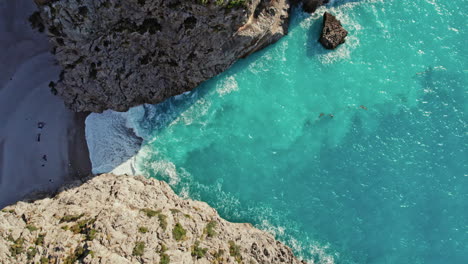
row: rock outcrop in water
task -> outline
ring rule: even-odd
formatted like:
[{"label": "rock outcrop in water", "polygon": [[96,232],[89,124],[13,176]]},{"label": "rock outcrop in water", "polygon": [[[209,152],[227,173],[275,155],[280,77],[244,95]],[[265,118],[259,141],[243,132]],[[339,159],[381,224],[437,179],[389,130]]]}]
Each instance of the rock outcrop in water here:
[{"label": "rock outcrop in water", "polygon": [[203,0],[192,1],[170,0],[35,0],[38,5],[43,24],[51,40],[58,63],[64,68],[58,82],[51,87],[73,111],[84,111],[101,112],[107,109],[126,111],[131,107],[145,103],[158,103],[169,97],[191,90],[204,81],[224,71],[238,59],[246,56],[276,41],[287,33],[289,0],[251,0],[247,1],[231,0]]},{"label": "rock outcrop in water", "polygon": [[70,186],[55,197],[39,200],[32,203],[21,202],[3,209],[0,213],[0,263],[74,263],[78,260],[84,263],[245,263],[302,263],[293,256],[291,249],[276,240],[270,235],[253,227],[249,224],[233,223],[223,220],[216,211],[205,203],[179,198],[166,183],[142,177],[118,176],[106,174],[91,179],[80,186]]},{"label": "rock outcrop in water", "polygon": [[325,11],[323,18],[323,27],[319,41],[326,49],[335,49],[338,45],[343,44],[348,33],[342,26],[340,21],[336,17],[329,13]]},{"label": "rock outcrop in water", "polygon": [[328,0],[302,0],[303,6],[303,10],[306,12],[310,13],[314,13],[319,6],[320,8],[320,6],[328,3],[330,1]]}]

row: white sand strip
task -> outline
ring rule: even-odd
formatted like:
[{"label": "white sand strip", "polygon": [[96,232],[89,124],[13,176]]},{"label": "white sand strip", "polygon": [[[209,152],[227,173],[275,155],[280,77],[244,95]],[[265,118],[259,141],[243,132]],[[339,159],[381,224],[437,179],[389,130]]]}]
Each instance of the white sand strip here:
[{"label": "white sand strip", "polygon": [[[51,94],[48,84],[53,80],[57,80],[60,70],[54,63],[54,57],[49,53],[47,39],[45,34],[40,34],[30,29],[28,18],[35,8],[33,0],[1,0],[0,5],[0,208],[15,201],[34,190],[54,190],[65,182],[82,174],[89,174],[90,166],[84,135],[84,116],[76,114],[67,109],[59,98]],[[44,123],[43,129],[38,128],[39,121]]]}]

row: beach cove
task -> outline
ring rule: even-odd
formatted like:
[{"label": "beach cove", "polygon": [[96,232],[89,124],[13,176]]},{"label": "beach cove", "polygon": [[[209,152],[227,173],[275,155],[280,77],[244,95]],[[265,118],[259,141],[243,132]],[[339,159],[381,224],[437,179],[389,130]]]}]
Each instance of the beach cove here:
[{"label": "beach cove", "polygon": [[[90,116],[87,121],[88,142],[95,172],[113,171],[141,174],[167,181],[180,195],[205,201],[217,209],[222,216],[233,221],[250,222],[264,230],[268,230],[294,249],[298,255],[313,263],[461,263],[468,251],[464,224],[468,216],[463,209],[467,196],[466,171],[466,61],[465,32],[461,27],[465,11],[462,1],[335,1],[312,16],[298,11],[293,16],[288,35],[273,46],[237,63],[229,70],[202,85],[194,91],[168,100],[162,104],[141,106],[124,113],[110,113]],[[324,10],[335,14],[349,33],[346,43],[334,51],[325,51],[317,41]],[[93,150],[109,153],[125,149],[128,155],[122,155],[117,163]],[[143,139],[143,146],[135,145],[126,131]],[[112,135],[105,125],[109,124],[124,132]],[[110,149],[106,151],[98,144],[104,137]]]}]

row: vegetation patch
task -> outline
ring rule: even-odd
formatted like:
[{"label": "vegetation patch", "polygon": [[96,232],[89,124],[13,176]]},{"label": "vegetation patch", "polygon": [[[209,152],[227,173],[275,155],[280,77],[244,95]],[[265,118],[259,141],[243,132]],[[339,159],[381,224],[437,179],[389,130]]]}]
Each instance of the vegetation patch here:
[{"label": "vegetation patch", "polygon": [[86,232],[86,239],[87,241],[91,241],[95,239],[97,232],[97,230],[95,229],[90,229],[90,230]]},{"label": "vegetation patch", "polygon": [[224,259],[223,254],[224,256],[224,251],[223,249],[219,249],[219,250],[214,252],[213,255],[213,256],[215,259],[214,263],[218,264],[219,263],[224,263]]},{"label": "vegetation patch", "polygon": [[163,253],[167,251],[167,248],[165,244],[161,244],[160,247],[159,253]]},{"label": "vegetation patch", "polygon": [[78,215],[67,215],[63,216],[60,220],[60,223],[67,222],[74,222],[78,220],[83,216],[85,215],[83,214],[78,214],[80,215],[76,214]]},{"label": "vegetation patch", "polygon": [[164,254],[160,254],[160,260],[159,264],[168,264],[170,263],[170,259],[169,255],[162,253]]},{"label": "vegetation patch", "polygon": [[151,218],[155,216],[160,214],[161,212],[161,210],[157,210],[157,211],[147,208],[142,209],[140,211],[144,213],[147,217]]},{"label": "vegetation patch", "polygon": [[191,255],[196,258],[199,259],[205,256],[205,255],[208,250],[207,248],[202,248],[199,246],[200,242],[198,241],[197,240],[193,246],[192,245],[191,251]]},{"label": "vegetation patch", "polygon": [[233,240],[229,241],[229,247],[230,255],[235,258],[235,260],[239,263],[243,262],[242,261],[242,257],[240,251],[240,246],[235,244]]},{"label": "vegetation patch", "polygon": [[39,229],[33,225],[27,225],[26,228],[31,232],[37,231]]},{"label": "vegetation patch", "polygon": [[81,246],[80,246],[75,249],[74,253],[66,258],[65,259],[63,263],[66,264],[74,264],[76,261],[84,259],[89,253],[90,251],[86,249]]},{"label": "vegetation patch", "polygon": [[149,231],[147,227],[139,227],[138,231],[141,233],[147,233]]},{"label": "vegetation patch", "polygon": [[28,251],[27,252],[27,258],[28,260],[32,260],[35,256],[37,253],[37,249],[34,247],[29,247]]},{"label": "vegetation patch", "polygon": [[18,239],[14,240],[14,242],[10,247],[10,252],[13,257],[15,257],[23,252],[23,249],[24,239],[20,237]]},{"label": "vegetation patch", "polygon": [[84,234],[86,238],[87,241],[90,241],[96,238],[97,230],[92,228],[96,220],[96,219],[91,218],[89,219],[81,220],[71,227],[70,228],[71,231],[76,234]]},{"label": "vegetation patch", "polygon": [[227,6],[227,8],[232,8],[245,6],[246,2],[246,0],[230,0]]},{"label": "vegetation patch", "polygon": [[159,224],[160,222],[160,227],[164,230],[168,229],[167,228],[167,216],[163,214],[159,214],[158,216]]},{"label": "vegetation patch", "polygon": [[182,226],[180,223],[176,223],[176,224],[172,231],[173,237],[176,241],[181,241],[181,240],[185,239],[186,235],[186,231]]},{"label": "vegetation patch", "polygon": [[46,233],[42,233],[44,234],[39,234],[34,243],[37,245],[42,246],[44,245],[44,239],[46,235]]},{"label": "vegetation patch", "polygon": [[41,257],[40,262],[42,264],[48,264],[49,263],[49,259],[46,257]]},{"label": "vegetation patch", "polygon": [[142,256],[144,254],[145,244],[144,242],[136,242],[135,246],[132,253],[134,257],[135,256]]},{"label": "vegetation patch", "polygon": [[215,229],[217,225],[217,222],[215,221],[210,221],[205,228],[204,231],[208,237],[212,237],[216,236],[217,233],[216,233]]},{"label": "vegetation patch", "polygon": [[[155,216],[157,216],[161,227],[164,230],[166,230],[167,226],[167,216],[161,213],[161,210],[155,210],[157,211],[147,208],[143,208],[145,209],[140,209],[140,212],[143,212],[147,217],[151,218]],[[172,211],[174,214],[173,210],[177,210],[178,211],[177,209],[171,209],[171,213]]]}]

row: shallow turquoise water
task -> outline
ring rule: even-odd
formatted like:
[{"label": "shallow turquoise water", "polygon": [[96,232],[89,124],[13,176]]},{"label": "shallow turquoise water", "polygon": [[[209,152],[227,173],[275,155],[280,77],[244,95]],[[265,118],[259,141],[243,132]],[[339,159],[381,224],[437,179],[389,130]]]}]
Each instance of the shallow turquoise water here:
[{"label": "shallow turquoise water", "polygon": [[139,134],[145,137],[144,146],[137,156],[138,171],[168,181],[178,193],[207,202],[219,210],[220,214],[231,221],[250,222],[275,234],[311,263],[468,263],[468,169],[466,115],[468,105],[466,96],[468,61],[466,22],[467,0],[393,0],[387,1],[336,1],[327,9],[339,18],[349,33],[347,43],[334,51],[326,51],[317,43],[324,7],[314,16],[295,11],[289,35],[276,44],[236,64],[228,71],[202,85],[193,92],[171,99],[160,105],[144,107],[145,117],[133,120]]}]

